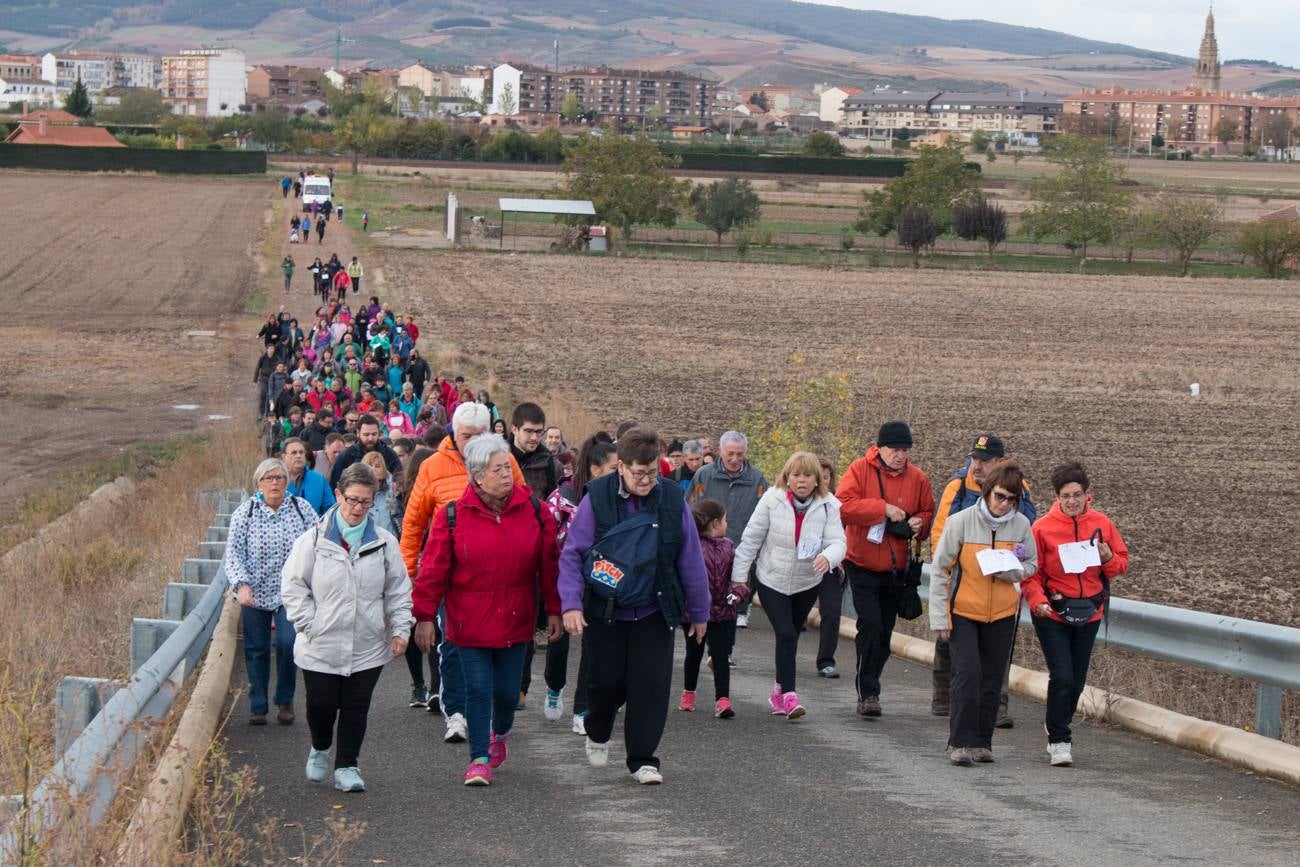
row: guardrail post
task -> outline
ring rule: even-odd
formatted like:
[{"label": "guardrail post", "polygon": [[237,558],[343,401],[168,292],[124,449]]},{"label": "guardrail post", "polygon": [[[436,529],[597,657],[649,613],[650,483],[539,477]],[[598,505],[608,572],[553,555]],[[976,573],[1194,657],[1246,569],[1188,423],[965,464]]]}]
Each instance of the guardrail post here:
[{"label": "guardrail post", "polygon": [[208,584],[196,583],[171,582],[164,589],[162,608],[163,619],[180,621],[196,607],[208,589]]},{"label": "guardrail post", "polygon": [[183,562],[181,572],[181,581],[188,583],[194,583],[209,584],[218,575],[220,570],[221,560],[217,559],[191,558]]},{"label": "guardrail post", "polygon": [[205,541],[210,542],[226,542],[228,537],[229,530],[228,526],[214,526],[208,528]]},{"label": "guardrail post", "polygon": [[212,518],[212,526],[221,527],[229,527],[232,512],[226,511],[220,511]]},{"label": "guardrail post", "polygon": [[1270,684],[1258,684],[1256,722],[1255,730],[1258,734],[1275,739],[1281,739],[1281,715],[1282,693],[1281,688]]},{"label": "guardrail post", "polygon": [[115,693],[125,685],[123,681],[109,679],[65,676],[57,687],[54,699],[55,711],[55,752],[62,755],[76,738]]},{"label": "guardrail post", "polygon": [[180,621],[159,619],[133,618],[130,641],[130,670],[133,674],[141,668],[166,640],[180,625]]},{"label": "guardrail post", "polygon": [[221,559],[224,554],[226,542],[202,542],[198,544],[200,558],[209,559]]}]

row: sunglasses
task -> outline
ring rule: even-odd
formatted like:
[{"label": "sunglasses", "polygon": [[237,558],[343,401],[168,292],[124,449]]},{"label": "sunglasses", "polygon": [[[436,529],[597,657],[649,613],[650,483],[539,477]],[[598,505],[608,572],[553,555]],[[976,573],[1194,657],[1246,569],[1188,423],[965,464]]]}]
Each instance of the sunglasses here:
[{"label": "sunglasses", "polygon": [[996,490],[992,492],[993,498],[1000,503],[1017,503],[1021,500],[1020,496],[1011,494],[1005,494]]}]

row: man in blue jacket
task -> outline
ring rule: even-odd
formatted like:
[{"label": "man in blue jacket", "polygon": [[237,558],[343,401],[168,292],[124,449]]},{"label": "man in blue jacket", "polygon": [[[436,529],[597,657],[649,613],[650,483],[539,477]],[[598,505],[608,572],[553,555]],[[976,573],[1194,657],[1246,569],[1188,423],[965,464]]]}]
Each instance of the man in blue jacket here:
[{"label": "man in blue jacket", "polygon": [[305,443],[297,437],[290,437],[284,441],[282,448],[282,459],[288,471],[289,480],[287,494],[307,500],[318,515],[322,515],[335,504],[335,497],[324,477],[307,466],[307,449]]}]

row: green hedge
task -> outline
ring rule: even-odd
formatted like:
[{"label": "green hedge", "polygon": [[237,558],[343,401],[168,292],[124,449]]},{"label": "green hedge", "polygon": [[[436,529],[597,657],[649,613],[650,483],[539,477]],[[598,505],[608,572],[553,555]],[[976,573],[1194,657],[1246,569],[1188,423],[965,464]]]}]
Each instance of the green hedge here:
[{"label": "green hedge", "polygon": [[148,148],[79,147],[50,145],[0,144],[0,167],[73,171],[147,171],[168,174],[260,174],[266,172],[266,155],[265,151],[167,150]]},{"label": "green hedge", "polygon": [[[902,176],[911,160],[901,158],[879,157],[813,157],[797,155],[773,156],[715,153],[700,153],[680,152],[681,169],[704,171],[823,175],[853,177],[893,178]],[[981,170],[979,164],[971,162],[966,165],[977,173]]]}]

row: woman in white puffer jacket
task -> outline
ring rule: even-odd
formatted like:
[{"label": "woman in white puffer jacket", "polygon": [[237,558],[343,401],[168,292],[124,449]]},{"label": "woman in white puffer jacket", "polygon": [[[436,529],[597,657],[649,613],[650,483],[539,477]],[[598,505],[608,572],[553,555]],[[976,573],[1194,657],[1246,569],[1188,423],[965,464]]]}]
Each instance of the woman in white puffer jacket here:
[{"label": "woman in white puffer jacket", "polygon": [[776,677],[769,700],[772,713],[793,720],[807,713],[794,691],[798,636],[817,598],[823,574],[839,566],[847,552],[839,501],[829,492],[823,480],[819,456],[809,452],[797,452],[788,459],[776,485],[764,493],[747,524],[735,556],[732,574],[734,583],[745,583],[751,564],[757,561],[758,596],[776,635]]}]

